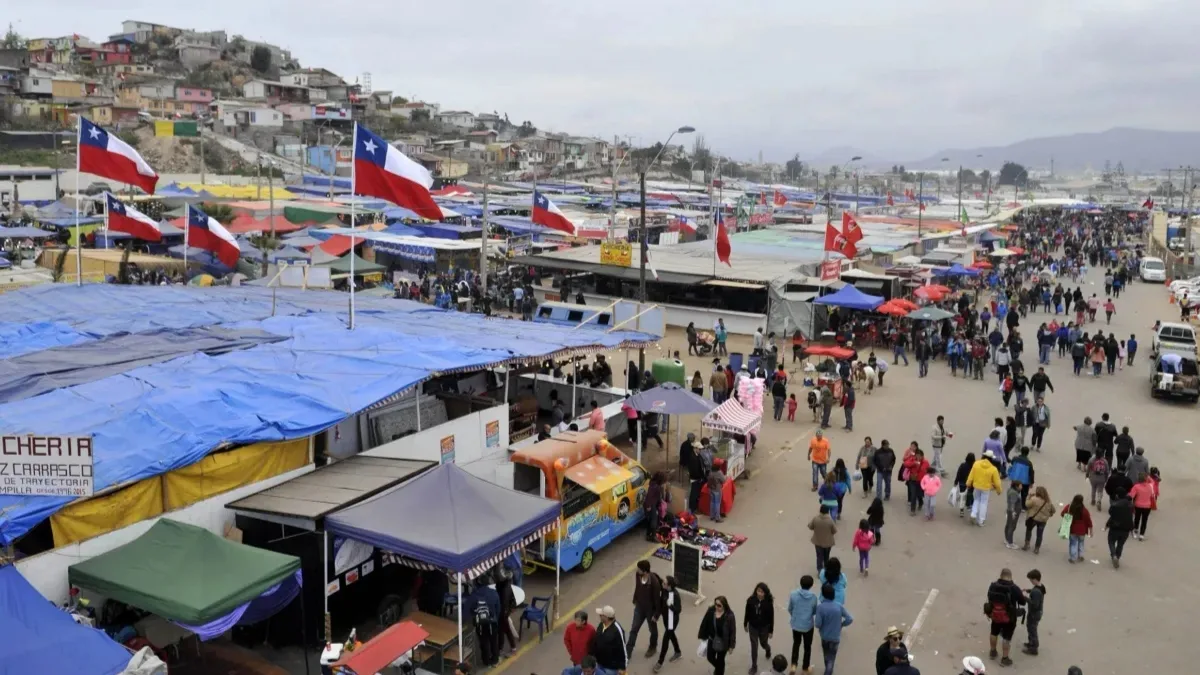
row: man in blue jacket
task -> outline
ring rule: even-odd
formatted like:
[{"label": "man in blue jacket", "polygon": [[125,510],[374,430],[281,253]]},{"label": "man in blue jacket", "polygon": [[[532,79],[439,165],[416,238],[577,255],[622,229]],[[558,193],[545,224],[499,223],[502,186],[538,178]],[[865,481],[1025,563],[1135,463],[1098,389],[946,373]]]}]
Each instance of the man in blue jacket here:
[{"label": "man in blue jacket", "polygon": [[821,644],[824,661],[824,675],[832,675],[839,646],[842,629],[853,622],[853,618],[843,606],[835,601],[835,592],[832,585],[826,584],[822,587],[822,602],[818,605],[815,616],[814,624],[821,637]]}]

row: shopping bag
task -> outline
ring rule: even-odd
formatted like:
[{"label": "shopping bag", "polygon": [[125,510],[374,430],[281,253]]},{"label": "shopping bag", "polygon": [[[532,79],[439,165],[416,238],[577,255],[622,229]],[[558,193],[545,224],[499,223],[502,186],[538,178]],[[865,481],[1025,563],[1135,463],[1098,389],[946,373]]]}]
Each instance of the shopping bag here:
[{"label": "shopping bag", "polygon": [[702,640],[698,642],[697,652],[697,656],[701,658],[707,658],[708,640]]},{"label": "shopping bag", "polygon": [[948,497],[948,504],[953,507],[959,506],[958,505],[961,497],[958,485],[954,485],[949,492]]},{"label": "shopping bag", "polygon": [[1060,538],[1065,539],[1069,537],[1071,525],[1073,520],[1072,514],[1068,513],[1063,515],[1058,534]]}]

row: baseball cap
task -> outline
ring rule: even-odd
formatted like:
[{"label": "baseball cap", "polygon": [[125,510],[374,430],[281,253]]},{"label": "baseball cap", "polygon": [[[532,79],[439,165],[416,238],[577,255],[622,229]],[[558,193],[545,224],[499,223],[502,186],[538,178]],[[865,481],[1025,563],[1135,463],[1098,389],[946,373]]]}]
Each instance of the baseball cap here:
[{"label": "baseball cap", "polygon": [[595,613],[599,616],[612,619],[617,617],[614,608],[611,606],[604,606],[595,610]]}]

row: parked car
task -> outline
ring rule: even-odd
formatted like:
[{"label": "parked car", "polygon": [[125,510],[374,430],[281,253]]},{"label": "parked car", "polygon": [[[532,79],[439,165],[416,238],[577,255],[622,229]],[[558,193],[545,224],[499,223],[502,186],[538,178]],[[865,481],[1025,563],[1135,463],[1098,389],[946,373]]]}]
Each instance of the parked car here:
[{"label": "parked car", "polygon": [[1171,282],[1168,287],[1173,293],[1178,288],[1187,286],[1190,287],[1200,288],[1200,275],[1186,279],[1178,279]]},{"label": "parked car", "polygon": [[1197,369],[1197,357],[1194,351],[1187,351],[1168,348],[1164,348],[1151,360],[1150,381],[1150,394],[1152,398],[1163,397],[1181,397],[1193,402],[1200,400],[1200,374]]},{"label": "parked car", "polygon": [[1162,282],[1166,281],[1166,268],[1164,263],[1161,259],[1152,257],[1147,257],[1142,259],[1139,269],[1139,275],[1144,282]]},{"label": "parked car", "polygon": [[1168,322],[1170,323],[1161,323],[1152,340],[1152,354],[1156,356],[1164,349],[1172,349],[1184,352],[1195,354],[1197,347],[1194,328],[1190,324]]}]

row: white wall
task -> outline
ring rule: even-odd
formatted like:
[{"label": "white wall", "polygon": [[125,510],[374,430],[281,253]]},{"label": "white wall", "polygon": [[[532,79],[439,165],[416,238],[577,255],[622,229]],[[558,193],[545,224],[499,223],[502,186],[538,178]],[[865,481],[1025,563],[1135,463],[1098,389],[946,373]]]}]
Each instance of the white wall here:
[{"label": "white wall", "polygon": [[217,534],[223,534],[225,526],[233,523],[234,513],[225,509],[224,505],[313,471],[315,466],[311,464],[290,472],[215,496],[187,507],[166,513],[100,536],[26,558],[15,563],[22,575],[44,596],[52,602],[60,604],[66,601],[68,593],[67,568],[71,565],[112,550],[132,541],[144,533],[162,516],[182,522],[203,527]]},{"label": "white wall", "polygon": [[[442,441],[453,436],[454,462],[471,473],[508,488],[512,488],[512,474],[507,455],[509,444],[509,410],[507,405],[499,405],[464,416],[363,452],[362,455],[367,456],[442,462]],[[488,446],[487,427],[490,422],[497,422],[498,429]]]},{"label": "white wall", "polygon": [[[654,303],[665,310],[667,326],[686,328],[689,322],[695,322],[697,328],[711,331],[718,317],[724,319],[727,332],[731,334],[752,335],[758,328],[766,325],[766,315],[732,311],[701,308],[661,303]],[[602,308],[619,299],[614,297],[584,293],[587,306]],[[540,302],[545,302],[548,289],[540,287],[534,287],[535,297]],[[558,298],[558,289],[551,289],[549,292]],[[573,296],[568,302],[575,301]]]}]

